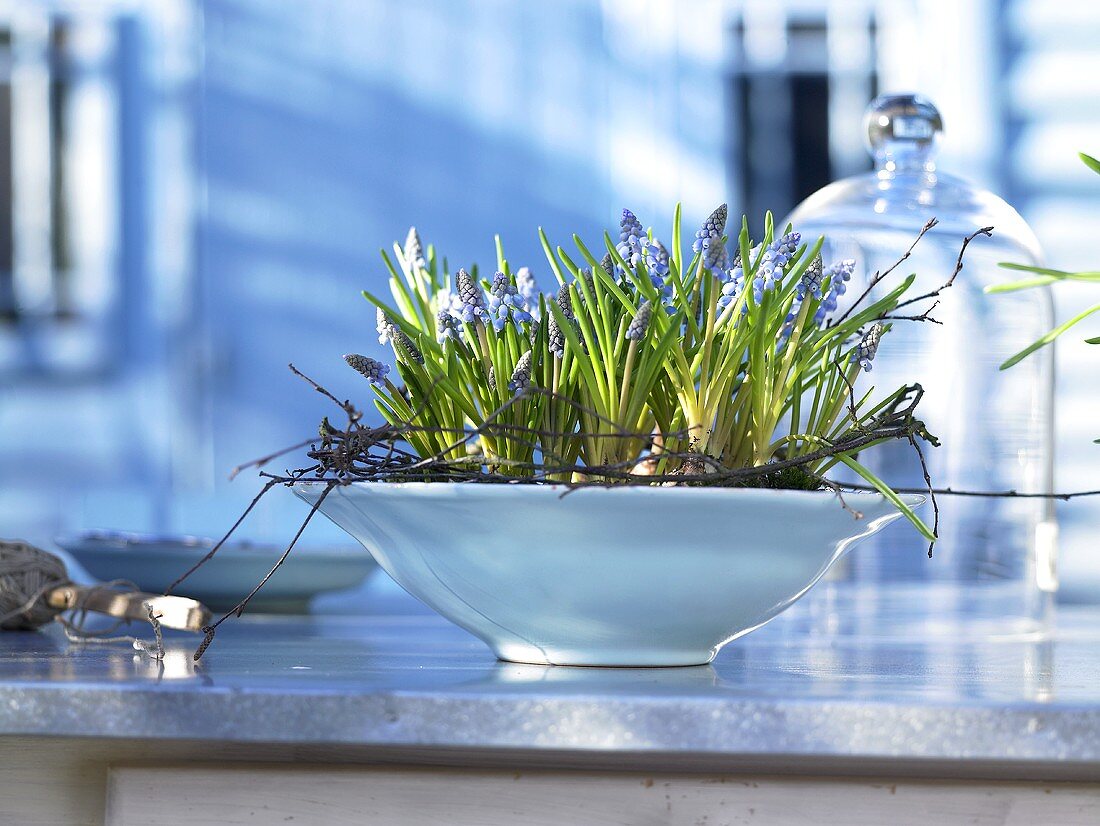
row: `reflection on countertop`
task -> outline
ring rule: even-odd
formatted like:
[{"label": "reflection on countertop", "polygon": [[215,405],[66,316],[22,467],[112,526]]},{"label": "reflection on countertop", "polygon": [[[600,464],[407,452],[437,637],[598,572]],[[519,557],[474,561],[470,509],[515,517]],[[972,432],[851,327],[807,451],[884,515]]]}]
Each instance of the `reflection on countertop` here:
[{"label": "reflection on countertop", "polygon": [[945,638],[876,641],[855,637],[803,636],[778,622],[728,645],[711,666],[667,669],[562,668],[496,662],[483,643],[394,592],[375,605],[386,613],[297,616],[254,615],[225,623],[201,664],[191,661],[197,638],[173,632],[166,637],[166,658],[159,664],[126,645],[75,645],[54,630],[0,635],[0,734],[186,739],[394,747],[579,751],[611,756],[621,753],[863,759],[1037,761],[1082,767],[1100,765],[1100,609],[1063,608],[1049,637],[974,642]]}]

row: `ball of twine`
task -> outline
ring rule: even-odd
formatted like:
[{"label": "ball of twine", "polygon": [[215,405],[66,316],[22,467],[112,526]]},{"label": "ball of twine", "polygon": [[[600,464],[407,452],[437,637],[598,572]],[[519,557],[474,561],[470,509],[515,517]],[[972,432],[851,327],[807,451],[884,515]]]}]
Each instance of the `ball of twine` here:
[{"label": "ball of twine", "polygon": [[23,542],[0,540],[0,629],[11,630],[23,630],[34,629],[51,621],[58,612],[48,606],[43,597],[46,592],[69,581],[65,566],[61,558]]}]

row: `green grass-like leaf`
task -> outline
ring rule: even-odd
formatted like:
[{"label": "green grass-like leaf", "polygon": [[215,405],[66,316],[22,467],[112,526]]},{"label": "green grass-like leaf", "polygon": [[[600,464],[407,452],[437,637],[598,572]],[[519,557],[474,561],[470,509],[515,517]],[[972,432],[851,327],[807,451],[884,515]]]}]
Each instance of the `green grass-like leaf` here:
[{"label": "green grass-like leaf", "polygon": [[1096,304],[1078,314],[1062,324],[1056,327],[1025,348],[1008,359],[1000,366],[1000,370],[1005,370],[1015,365],[1031,354],[1053,342],[1061,335],[1081,321],[1095,313],[1100,312],[1100,304]]},{"label": "green grass-like leaf", "polygon": [[852,470],[877,490],[887,499],[904,515],[923,537],[930,541],[935,541],[938,537],[895,492],[882,480],[861,463],[847,455],[839,454],[835,457]]}]

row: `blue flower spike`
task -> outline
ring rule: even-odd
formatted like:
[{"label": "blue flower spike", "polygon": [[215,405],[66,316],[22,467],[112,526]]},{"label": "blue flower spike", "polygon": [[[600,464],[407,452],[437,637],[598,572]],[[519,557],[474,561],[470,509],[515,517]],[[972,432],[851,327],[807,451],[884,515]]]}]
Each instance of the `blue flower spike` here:
[{"label": "blue flower spike", "polygon": [[673,291],[672,286],[667,280],[670,269],[670,253],[658,239],[646,240],[643,250],[644,261],[652,284],[665,301],[671,299]]},{"label": "blue flower spike", "polygon": [[424,251],[422,242],[416,227],[410,227],[408,232],[403,250],[404,259],[411,268],[418,269],[427,269],[427,264],[424,255]]},{"label": "blue flower spike", "polygon": [[625,336],[628,340],[635,342],[640,342],[645,337],[652,315],[653,306],[651,301],[647,300],[640,305],[626,331]]},{"label": "blue flower spike", "polygon": [[377,321],[380,343],[390,342],[394,348],[395,354],[404,355],[407,360],[420,364],[424,364],[424,358],[418,347],[406,333],[388,317],[382,309],[378,307],[377,316]]},{"label": "blue flower spike", "polygon": [[432,307],[438,312],[445,312],[457,319],[461,318],[461,307],[462,303],[457,293],[448,286],[439,290],[432,299]]},{"label": "blue flower spike", "polygon": [[882,335],[885,329],[882,324],[876,322],[863,337],[853,352],[850,360],[852,364],[857,364],[866,372],[870,372]]},{"label": "blue flower spike", "polygon": [[[723,309],[740,298],[745,286],[745,275],[739,254],[734,260],[732,268],[727,271],[721,290],[721,294],[718,300],[718,307]],[[748,311],[748,305],[742,305],[741,311],[745,315]]]},{"label": "blue flower spike", "polygon": [[616,267],[613,259],[610,253],[606,253],[600,262],[600,266],[612,279],[616,279]]},{"label": "blue flower spike", "polygon": [[538,303],[540,291],[537,281],[531,271],[528,267],[521,267],[516,272],[516,285],[520,296],[526,301],[529,308],[533,315],[538,313]]},{"label": "blue flower spike", "polygon": [[532,361],[532,351],[528,350],[519,358],[508,385],[509,389],[515,394],[519,394],[527,390],[531,385]]},{"label": "blue flower spike", "polygon": [[728,253],[722,242],[728,215],[728,208],[726,204],[722,204],[715,209],[696,233],[692,246],[693,251],[702,254],[704,266],[713,271],[724,270],[728,264]]},{"label": "blue flower spike", "polygon": [[643,260],[644,255],[643,251],[647,238],[645,231],[637,217],[628,209],[623,208],[620,224],[620,241],[616,248],[622,258],[633,267],[638,266]]},{"label": "blue flower spike", "polygon": [[376,308],[376,328],[378,335],[378,340],[379,344],[386,344],[390,339],[390,331],[392,324],[381,307]]},{"label": "blue flower spike", "polygon": [[441,343],[448,339],[457,342],[461,340],[461,328],[457,319],[452,314],[445,310],[440,310],[437,314],[437,340]]},{"label": "blue flower spike", "polygon": [[[564,358],[566,338],[554,315],[551,312],[548,324],[548,343],[550,352],[557,358]],[[563,287],[558,293],[555,300],[564,318],[576,328],[576,317],[573,309],[569,291]],[[580,331],[576,330],[579,337]]]},{"label": "blue flower spike", "polygon": [[506,274],[498,271],[494,276],[491,287],[488,308],[488,314],[496,331],[501,332],[509,319],[513,319],[517,323],[534,321],[528,309],[526,300],[520,295],[517,287],[513,285]]},{"label": "blue flower spike", "polygon": [[763,249],[761,254],[758,247],[753,252],[754,259],[759,255],[759,265],[753,282],[754,298],[757,302],[761,301],[764,293],[776,289],[781,283],[788,266],[801,241],[801,234],[797,232],[789,232]]},{"label": "blue flower spike", "polygon": [[347,354],[343,356],[346,363],[369,380],[373,385],[382,386],[390,370],[389,366],[372,358],[357,354]]},{"label": "blue flower spike", "polygon": [[817,299],[823,298],[822,289],[824,281],[824,268],[821,256],[816,256],[803,274],[797,288],[797,297],[799,301],[804,300],[806,296],[810,295]]},{"label": "blue flower spike", "polygon": [[466,323],[472,324],[478,321],[487,322],[490,318],[486,301],[481,289],[465,269],[460,269],[457,273],[455,282],[459,300],[458,313],[461,320]]},{"label": "blue flower spike", "polygon": [[847,289],[847,284],[851,279],[856,263],[855,259],[846,259],[831,265],[823,271],[823,280],[829,281],[829,286],[824,292],[821,304],[815,314],[814,322],[819,326],[823,323],[828,314],[837,309],[839,296],[844,295]]},{"label": "blue flower spike", "polygon": [[548,349],[555,357],[560,359],[564,357],[566,339],[555,317],[551,314],[548,324]]},{"label": "blue flower spike", "polygon": [[588,289],[592,295],[595,295],[595,278],[590,268],[585,267],[580,269],[578,277],[576,280],[577,286],[576,288],[578,299],[582,307],[585,306],[585,288],[580,285],[579,280],[583,279]]}]

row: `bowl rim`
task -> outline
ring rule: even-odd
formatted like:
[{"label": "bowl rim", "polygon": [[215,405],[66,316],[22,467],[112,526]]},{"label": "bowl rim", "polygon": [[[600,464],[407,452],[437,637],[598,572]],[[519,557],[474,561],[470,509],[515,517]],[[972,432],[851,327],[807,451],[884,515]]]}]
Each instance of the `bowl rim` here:
[{"label": "bowl rim", "polygon": [[[156,558],[184,557],[190,559],[204,555],[217,543],[214,539],[184,534],[158,534],[135,531],[92,529],[58,534],[53,537],[53,543],[79,560],[83,557],[114,555],[120,556],[144,553]],[[285,543],[274,541],[238,540],[232,539],[224,543],[217,555],[217,559],[250,562],[266,554],[277,555],[285,549]],[[343,544],[324,543],[320,544],[310,543],[295,546],[295,555],[319,562],[363,556],[362,548],[358,543],[348,542]]]},{"label": "bowl rim", "polygon": [[[523,494],[546,497],[561,498],[564,494],[621,498],[659,496],[674,500],[706,498],[724,501],[735,499],[743,500],[785,498],[789,501],[800,500],[806,502],[836,501],[837,494],[830,490],[817,490],[811,491],[790,489],[640,485],[595,485],[575,487],[560,483],[536,484],[521,483],[433,482],[410,481],[395,482],[358,480],[338,485],[338,488],[351,488],[357,491],[370,491],[374,494],[391,495],[414,493],[420,498],[494,497],[501,498]],[[888,501],[881,493],[870,491],[843,491],[844,500],[868,502]],[[924,494],[905,493],[897,495],[911,509],[926,504],[928,497]],[[313,480],[296,482],[290,487],[294,493],[303,493],[298,489],[322,487],[330,483]]]}]

